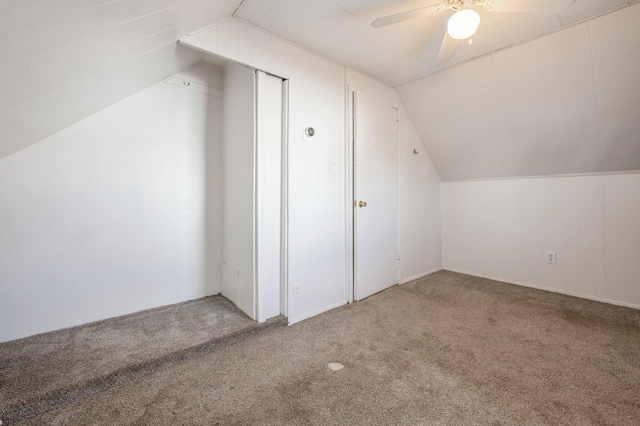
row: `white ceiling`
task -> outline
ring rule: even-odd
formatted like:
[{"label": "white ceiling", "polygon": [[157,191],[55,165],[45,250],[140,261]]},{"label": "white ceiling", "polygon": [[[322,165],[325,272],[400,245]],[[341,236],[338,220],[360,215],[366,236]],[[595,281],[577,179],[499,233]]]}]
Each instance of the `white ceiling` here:
[{"label": "white ceiling", "polygon": [[418,19],[378,29],[371,28],[370,24],[375,18],[432,4],[438,0],[245,0],[236,13],[236,17],[289,41],[343,64],[372,76],[394,87],[435,73],[446,68],[501,49],[528,41],[638,1],[634,0],[577,0],[574,5],[559,15],[504,13],[487,13],[480,7],[476,8],[482,18],[480,28],[473,38],[473,44],[460,43],[455,56],[445,63],[436,60],[450,11],[437,15]]},{"label": "white ceiling", "polygon": [[0,0],[0,158],[7,156],[95,112],[199,61],[203,55],[175,45],[179,37],[228,17],[238,10],[238,18],[396,87],[422,139],[445,180],[506,176],[612,171],[640,169],[640,120],[633,114],[640,110],[640,79],[635,78],[640,65],[640,4],[633,6],[519,46],[435,73],[460,61],[526,40],[639,0],[578,0],[574,7],[558,16],[487,14],[473,45],[461,45],[456,58],[444,64],[434,62],[446,18],[440,15],[375,30],[369,23],[379,16],[425,5],[431,0],[244,0],[237,0]]},{"label": "white ceiling", "polygon": [[640,77],[640,3],[632,6],[518,46],[477,59],[396,89],[434,163],[444,181],[501,177],[610,172],[640,170]]}]

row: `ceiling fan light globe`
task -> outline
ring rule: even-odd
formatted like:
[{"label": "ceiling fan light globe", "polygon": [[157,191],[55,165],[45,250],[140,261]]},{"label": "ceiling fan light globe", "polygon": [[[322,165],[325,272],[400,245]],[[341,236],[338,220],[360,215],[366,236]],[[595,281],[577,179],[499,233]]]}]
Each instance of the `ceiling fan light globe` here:
[{"label": "ceiling fan light globe", "polygon": [[450,37],[460,40],[468,38],[475,34],[480,23],[480,15],[472,9],[463,9],[451,16],[447,24],[447,31]]}]

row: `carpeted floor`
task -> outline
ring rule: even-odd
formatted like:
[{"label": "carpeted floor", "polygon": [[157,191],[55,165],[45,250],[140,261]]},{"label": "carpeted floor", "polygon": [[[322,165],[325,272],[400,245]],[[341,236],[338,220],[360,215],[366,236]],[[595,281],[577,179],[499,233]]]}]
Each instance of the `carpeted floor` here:
[{"label": "carpeted floor", "polygon": [[[528,425],[587,424],[634,425],[640,424],[640,311],[593,302],[444,271],[409,284],[398,286],[353,305],[342,307],[289,327],[275,329],[92,396],[23,422],[27,425],[113,424],[274,425],[394,425],[509,424]],[[333,362],[344,364],[344,369],[334,372],[326,366]]]},{"label": "carpeted floor", "polygon": [[0,344],[0,413],[46,409],[57,404],[59,399],[78,399],[89,393],[96,393],[119,383],[124,383],[175,363],[176,359],[182,360],[192,357],[192,352],[204,353],[209,349],[236,337],[254,333],[264,327],[254,322],[225,298],[220,296],[212,296],[183,303],[153,309],[63,330],[38,335]]}]

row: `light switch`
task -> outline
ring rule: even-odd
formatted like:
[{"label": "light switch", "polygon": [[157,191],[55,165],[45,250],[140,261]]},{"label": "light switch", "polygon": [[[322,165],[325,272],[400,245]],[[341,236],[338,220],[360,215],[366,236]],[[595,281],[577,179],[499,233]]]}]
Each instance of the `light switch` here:
[{"label": "light switch", "polygon": [[337,159],[332,159],[331,168],[332,171],[338,171],[338,163]]}]

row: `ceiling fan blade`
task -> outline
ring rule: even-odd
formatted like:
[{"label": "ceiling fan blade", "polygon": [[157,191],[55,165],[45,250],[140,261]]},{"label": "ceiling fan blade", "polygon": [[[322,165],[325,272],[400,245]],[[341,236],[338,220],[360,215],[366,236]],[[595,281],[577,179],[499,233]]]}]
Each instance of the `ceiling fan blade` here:
[{"label": "ceiling fan blade", "polygon": [[435,15],[444,11],[447,7],[444,3],[440,2],[437,4],[433,5],[395,14],[379,18],[374,20],[371,25],[376,28],[378,28],[394,24],[401,22],[426,16]]},{"label": "ceiling fan blade", "polygon": [[575,3],[575,0],[487,0],[485,3],[485,10],[497,12],[510,12],[533,13],[558,13],[563,11]]},{"label": "ceiling fan blade", "polygon": [[449,36],[446,30],[443,39],[437,58],[438,61],[443,62],[451,59],[454,55],[458,46],[459,40],[453,38]]}]

